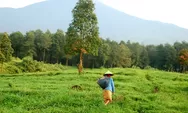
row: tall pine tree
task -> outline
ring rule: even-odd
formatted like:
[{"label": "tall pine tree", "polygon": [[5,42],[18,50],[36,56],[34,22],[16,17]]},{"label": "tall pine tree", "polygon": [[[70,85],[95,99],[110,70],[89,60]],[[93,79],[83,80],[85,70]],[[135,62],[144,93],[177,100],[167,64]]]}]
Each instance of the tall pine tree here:
[{"label": "tall pine tree", "polygon": [[4,55],[5,59],[5,61],[10,61],[13,53],[13,48],[11,46],[11,40],[9,38],[7,33],[4,33],[3,37],[1,38],[0,45],[0,50],[3,55]]}]

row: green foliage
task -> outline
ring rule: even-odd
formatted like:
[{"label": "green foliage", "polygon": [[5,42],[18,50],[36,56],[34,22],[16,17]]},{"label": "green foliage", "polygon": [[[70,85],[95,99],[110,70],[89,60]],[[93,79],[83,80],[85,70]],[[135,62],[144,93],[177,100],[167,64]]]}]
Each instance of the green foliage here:
[{"label": "green foliage", "polygon": [[105,66],[106,63],[109,58],[110,52],[110,46],[108,45],[109,44],[104,41],[103,40],[101,45],[100,45],[98,53],[99,59],[102,64],[102,66]]},{"label": "green foliage", "polygon": [[128,47],[124,44],[121,44],[120,42],[118,51],[118,55],[117,58],[118,56],[117,60],[118,58],[117,66],[120,67],[130,67],[131,65],[131,53]]},{"label": "green foliage", "polygon": [[[59,29],[54,33],[52,33],[48,30],[45,32],[39,29],[34,31],[30,31],[23,35],[21,32],[14,32],[10,34],[10,40],[7,33],[0,33],[0,47],[1,51],[0,56],[0,61],[2,65],[3,63],[11,61],[12,55],[21,59],[27,56],[32,57],[36,61],[55,64],[55,63],[71,65],[72,66],[79,66],[82,62],[81,60],[83,59],[83,66],[87,68],[96,68],[103,67],[107,68],[112,67],[137,67],[143,69],[147,69],[149,66],[152,69],[158,69],[168,71],[186,72],[188,69],[186,57],[187,55],[180,50],[184,50],[188,49],[188,44],[186,41],[180,42],[176,42],[172,45],[168,44],[152,45],[143,45],[135,42],[131,43],[130,41],[125,42],[123,41],[117,42],[109,39],[105,39],[99,38],[98,32],[97,21],[94,11],[94,4],[92,4],[92,1],[80,0],[76,5],[72,12],[73,12],[73,20],[68,29],[67,33],[65,33]],[[12,73],[19,72],[13,65],[12,69],[6,69],[1,65],[1,71],[8,70]],[[21,66],[20,66],[20,70],[28,70]],[[85,14],[85,8],[89,8]],[[88,26],[89,27],[93,30],[89,30]],[[39,65],[39,71],[41,68]],[[87,55],[84,53],[88,53]],[[85,30],[88,29],[89,31]]]},{"label": "green foliage", "polygon": [[0,73],[18,74],[20,73],[31,72],[48,72],[53,71],[51,72],[57,71],[61,71],[66,69],[66,67],[60,64],[47,64],[43,62],[39,62],[35,60],[31,59],[33,58],[29,56],[28,57],[24,57],[22,60],[18,59],[17,58],[11,61],[12,62],[4,63],[4,65],[1,70],[4,70]]},{"label": "green foliage", "polygon": [[[58,29],[54,35],[52,37],[52,43],[48,54],[49,54],[51,59],[53,60],[54,58],[55,62],[52,63],[59,63],[59,60],[63,57],[64,57],[65,52],[64,51],[65,46],[64,48],[65,44],[65,35],[63,31],[59,29]],[[51,60],[50,62],[52,62]]]},{"label": "green foliage", "polygon": [[0,61],[2,65],[3,63],[6,59],[3,53],[0,51]]},{"label": "green foliage", "polygon": [[12,46],[13,50],[14,48],[14,54],[13,52],[14,57],[21,57],[21,50],[23,46],[24,37],[22,33],[18,31],[19,32],[14,32],[10,34],[10,38]]},{"label": "green foliage", "polygon": [[107,65],[110,67],[117,67],[117,66],[119,62],[117,61],[119,61],[118,57],[119,55],[118,56],[119,52],[119,50],[118,52],[119,47],[118,43],[114,41],[110,41],[108,38],[107,42],[110,46],[110,52],[108,62],[107,60]]},{"label": "green foliage", "polygon": [[2,33],[0,33],[0,41],[1,39],[2,38],[4,34]]},{"label": "green foliage", "polygon": [[182,49],[179,54],[179,61],[182,66],[182,72],[185,72],[187,70],[188,64],[188,49]]},{"label": "green foliage", "polygon": [[40,73],[41,69],[40,66],[38,62],[32,59],[32,57],[24,57],[21,65],[24,67],[24,70],[22,71],[27,72],[35,72],[39,71]]},{"label": "green foliage", "polygon": [[68,29],[66,35],[67,33],[66,44],[66,54],[73,54],[82,52],[82,50],[84,50],[88,53],[95,55],[99,54],[98,53],[98,47],[100,43],[99,32],[98,23],[96,15],[94,12],[95,8],[94,7],[94,3],[91,1],[93,0],[79,0],[76,5],[72,11],[73,15],[73,20]]},{"label": "green foliage", "polygon": [[42,45],[44,37],[43,39],[44,34],[43,36],[43,31],[39,29],[38,29],[34,32],[35,38],[34,42],[35,46],[35,50],[37,55],[36,58],[38,61],[42,61],[43,57],[43,53],[42,55],[43,51],[43,45]]},{"label": "green foliage", "polygon": [[143,47],[143,51],[142,49],[140,56],[139,67],[141,67],[143,69],[147,66],[149,65],[149,58],[148,53],[145,47]]},{"label": "green foliage", "polygon": [[5,61],[10,61],[12,56],[13,50],[13,48],[11,46],[11,41],[8,37],[8,34],[6,33],[5,32],[0,41],[0,50],[3,55],[4,55],[5,59]]},{"label": "green foliage", "polygon": [[175,60],[177,60],[177,58],[175,52],[176,52],[175,49],[170,45],[168,44],[162,45],[163,44],[159,45],[156,47],[157,52],[156,63],[157,68],[166,70],[171,71],[173,70],[173,65],[175,64]]},{"label": "green foliage", "polygon": [[134,69],[122,68],[114,68],[110,70],[115,74],[113,77],[115,83],[116,91],[113,97],[113,102],[108,105],[109,106],[104,106],[103,102],[102,91],[96,82],[96,80],[108,69],[85,69],[85,72],[83,76],[77,76],[77,71],[73,68],[71,68],[60,72],[40,73],[34,73],[11,75],[0,75],[0,112],[4,113],[15,112],[43,112],[48,113],[52,112],[75,113],[130,113],[161,113],[165,112],[170,113],[186,113],[188,108],[187,97],[188,87],[187,89],[188,83],[187,74],[173,73],[165,72],[161,71],[147,70]]},{"label": "green foliage", "polygon": [[79,73],[80,74],[82,73],[83,65],[83,54],[84,54],[88,53],[97,56],[98,54],[98,48],[101,42],[101,40],[99,37],[99,31],[97,17],[94,11],[95,9],[94,4],[92,0],[79,0],[76,5],[72,11],[73,15],[73,19],[71,24],[70,24],[66,34],[67,35],[66,40],[65,53],[68,55],[72,55],[79,54],[80,56],[80,60],[78,66],[77,64]]},{"label": "green foliage", "polygon": [[140,57],[142,50],[142,46],[138,43],[132,43],[129,41],[128,40],[127,45],[131,52],[131,60],[132,60],[131,64],[132,62],[131,66],[135,65],[133,66],[139,66],[141,59],[140,61]]},{"label": "green foliage", "polygon": [[10,62],[6,64],[5,63],[4,70],[5,68],[5,73],[14,74],[22,73],[23,72],[22,68],[20,68],[19,64],[15,62]]},{"label": "green foliage", "polygon": [[179,56],[179,60],[182,65],[188,65],[188,49],[182,49],[180,52]]},{"label": "green foliage", "polygon": [[51,34],[49,30],[47,30],[43,35],[41,39],[41,48],[43,51],[43,58],[42,59],[45,63],[46,55],[46,51],[48,51],[52,43],[51,39],[52,41],[51,36]]},{"label": "green foliage", "polygon": [[33,31],[29,31],[28,33],[27,31],[24,41],[23,48],[22,49],[23,53],[21,54],[23,54],[21,58],[23,58],[25,56],[32,56],[30,57],[36,56],[35,48],[34,39],[35,41],[35,36]]},{"label": "green foliage", "polygon": [[147,66],[143,69],[150,70],[155,70],[157,69],[150,67],[152,66]]}]

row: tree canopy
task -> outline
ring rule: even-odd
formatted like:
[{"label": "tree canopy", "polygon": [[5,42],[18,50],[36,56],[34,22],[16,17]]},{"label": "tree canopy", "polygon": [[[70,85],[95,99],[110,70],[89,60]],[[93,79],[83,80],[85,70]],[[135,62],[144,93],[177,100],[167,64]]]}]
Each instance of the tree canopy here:
[{"label": "tree canopy", "polygon": [[98,53],[98,47],[100,44],[99,31],[97,17],[95,13],[94,12],[95,9],[94,4],[92,0],[79,0],[76,5],[72,11],[73,17],[72,23],[70,23],[69,27],[66,34],[67,34],[66,43],[67,41],[66,53],[69,54],[80,54],[80,61],[78,66],[79,70],[79,73],[83,72],[82,71],[83,66],[82,64],[83,54],[87,53],[95,55],[99,54]]},{"label": "tree canopy", "polygon": [[4,33],[4,34],[1,39],[0,42],[0,50],[3,55],[4,55],[5,59],[5,61],[10,61],[13,53],[13,48],[11,46],[11,40],[9,38],[7,33]]}]

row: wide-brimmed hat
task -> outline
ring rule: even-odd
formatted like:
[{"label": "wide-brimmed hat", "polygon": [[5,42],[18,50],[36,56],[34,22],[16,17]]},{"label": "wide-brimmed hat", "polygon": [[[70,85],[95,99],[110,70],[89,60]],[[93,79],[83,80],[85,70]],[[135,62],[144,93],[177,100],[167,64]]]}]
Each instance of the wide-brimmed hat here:
[{"label": "wide-brimmed hat", "polygon": [[104,73],[104,77],[105,75],[109,75],[113,76],[113,73],[109,71],[108,71]]}]

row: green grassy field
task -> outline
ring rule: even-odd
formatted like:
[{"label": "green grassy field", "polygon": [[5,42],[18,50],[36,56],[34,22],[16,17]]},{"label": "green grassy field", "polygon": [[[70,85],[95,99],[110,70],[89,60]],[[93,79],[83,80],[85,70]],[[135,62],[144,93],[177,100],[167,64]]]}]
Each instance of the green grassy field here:
[{"label": "green grassy field", "polygon": [[60,72],[38,73],[21,74],[13,75],[9,74],[5,75],[0,75],[0,113],[66,113],[188,113],[188,75],[184,74],[159,71],[151,70],[127,69],[120,68],[118,69],[111,69],[109,70],[116,74],[113,78],[115,83],[116,91],[113,97],[113,102],[107,106],[103,105],[102,91],[96,82],[98,78],[102,76],[102,74],[108,69],[85,69],[83,75],[78,75],[76,69],[71,69],[63,70]]}]

